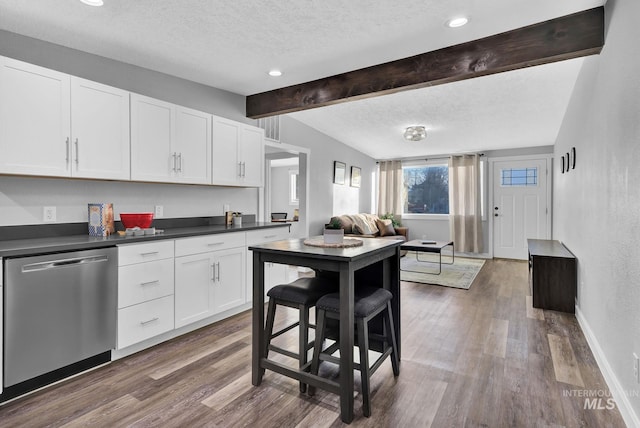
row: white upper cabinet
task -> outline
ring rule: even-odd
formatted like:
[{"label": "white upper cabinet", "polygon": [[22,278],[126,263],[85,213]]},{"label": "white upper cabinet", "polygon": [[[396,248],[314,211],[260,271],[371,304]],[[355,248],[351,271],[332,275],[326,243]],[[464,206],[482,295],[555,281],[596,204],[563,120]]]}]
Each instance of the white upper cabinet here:
[{"label": "white upper cabinet", "polygon": [[62,73],[0,56],[0,173],[52,176],[70,176],[70,76]]},{"label": "white upper cabinet", "polygon": [[129,92],[75,77],[71,77],[71,121],[72,125],[71,152],[71,170],[74,177],[125,180],[130,180],[129,97]]},{"label": "white upper cabinet", "polygon": [[263,187],[264,141],[264,130],[238,122],[219,117],[213,116],[213,133],[212,137],[213,163],[213,185],[225,185],[255,187]]},{"label": "white upper cabinet", "polygon": [[174,148],[177,154],[177,168],[175,181],[187,183],[200,184],[211,184],[211,114],[206,113],[184,107],[176,106],[176,131]]},{"label": "white upper cabinet", "polygon": [[143,181],[174,182],[198,184],[209,184],[211,175],[210,157],[211,125],[211,115],[151,98],[131,93],[131,179]]},{"label": "white upper cabinet", "polygon": [[129,180],[129,93],[124,91],[16,60],[0,57],[1,67],[0,75],[0,172],[17,174]]}]

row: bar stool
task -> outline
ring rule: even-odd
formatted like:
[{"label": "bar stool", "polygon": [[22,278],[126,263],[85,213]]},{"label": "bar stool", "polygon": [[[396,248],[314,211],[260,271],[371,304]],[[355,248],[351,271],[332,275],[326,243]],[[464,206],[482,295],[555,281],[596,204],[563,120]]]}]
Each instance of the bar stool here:
[{"label": "bar stool", "polygon": [[[392,294],[388,290],[371,287],[361,287],[355,289],[354,304],[354,316],[357,328],[356,332],[360,358],[360,363],[353,366],[361,372],[361,380],[363,400],[363,414],[367,417],[371,415],[370,402],[370,377],[380,366],[385,359],[390,356],[394,375],[399,376],[399,363],[391,305]],[[316,303],[316,334],[311,369],[312,374],[318,375],[320,360],[327,361],[339,364],[341,360],[331,355],[339,349],[339,342],[337,341],[329,346],[325,350],[321,349],[327,334],[327,320],[339,320],[339,310],[340,304],[339,293],[331,293],[320,298]],[[369,339],[374,339],[383,343],[383,352],[373,365],[369,367]],[[369,332],[369,322],[381,313],[384,319],[384,330],[383,335],[374,334]],[[310,396],[314,394],[315,388],[310,386],[309,391]]]},{"label": "bar stool", "polygon": [[[323,295],[333,292],[337,289],[337,284],[329,279],[315,277],[311,278],[305,277],[288,284],[276,285],[268,291],[269,303],[265,328],[265,358],[267,358],[270,350],[299,360],[299,369],[303,369],[308,362],[308,350],[313,347],[314,341],[309,342],[309,328],[316,328],[309,323],[309,311]],[[299,321],[287,326],[277,332],[273,332],[276,308],[277,305],[290,307],[300,310]],[[298,353],[271,344],[271,340],[290,330],[299,326]],[[304,393],[306,389],[306,384],[300,382],[300,391]]]}]

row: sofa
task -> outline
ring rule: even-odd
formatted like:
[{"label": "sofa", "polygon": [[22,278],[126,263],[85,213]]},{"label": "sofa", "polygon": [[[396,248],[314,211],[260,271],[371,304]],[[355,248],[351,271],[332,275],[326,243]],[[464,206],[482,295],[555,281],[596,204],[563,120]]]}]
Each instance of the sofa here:
[{"label": "sofa", "polygon": [[339,221],[341,228],[344,229],[345,236],[349,236],[361,238],[392,239],[408,241],[408,228],[404,227],[393,227],[390,220],[381,220],[377,215],[373,214],[360,213],[358,214],[346,214],[332,217],[329,224],[333,224],[337,221]]}]

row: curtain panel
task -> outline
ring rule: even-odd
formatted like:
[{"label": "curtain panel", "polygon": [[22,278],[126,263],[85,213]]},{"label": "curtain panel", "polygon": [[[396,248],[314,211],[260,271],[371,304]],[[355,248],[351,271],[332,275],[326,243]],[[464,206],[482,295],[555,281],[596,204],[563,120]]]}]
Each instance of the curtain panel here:
[{"label": "curtain panel", "polygon": [[402,162],[398,160],[393,160],[389,161],[379,161],[379,188],[377,214],[382,215],[390,213],[400,220],[403,210],[402,192],[403,192]]},{"label": "curtain panel", "polygon": [[455,244],[456,250],[464,252],[482,253],[483,247],[480,188],[480,157],[477,153],[473,155],[451,156],[449,160],[450,226],[451,237]]}]

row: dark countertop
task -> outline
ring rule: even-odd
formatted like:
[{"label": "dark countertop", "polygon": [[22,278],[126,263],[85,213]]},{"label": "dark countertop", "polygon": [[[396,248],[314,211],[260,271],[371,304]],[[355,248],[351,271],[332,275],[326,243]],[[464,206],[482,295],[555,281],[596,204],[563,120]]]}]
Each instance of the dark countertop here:
[{"label": "dark countertop", "polygon": [[128,236],[122,237],[116,234],[108,237],[92,237],[87,234],[79,235],[57,236],[38,238],[0,240],[0,257],[13,257],[67,251],[72,251],[107,247],[132,243],[150,242],[154,241],[223,233],[238,232],[277,227],[289,227],[288,223],[271,223],[247,222],[243,221],[243,225],[238,227],[218,224],[186,227],[165,228],[163,233],[154,235],[136,236]]},{"label": "dark countertop", "polygon": [[404,242],[400,240],[382,239],[370,239],[364,238],[362,246],[343,248],[327,248],[304,245],[305,239],[294,239],[271,242],[263,244],[250,246],[249,249],[255,252],[269,253],[274,254],[285,254],[291,256],[301,256],[322,259],[340,261],[353,261],[370,256],[377,251],[382,251],[390,247],[398,247]]}]

